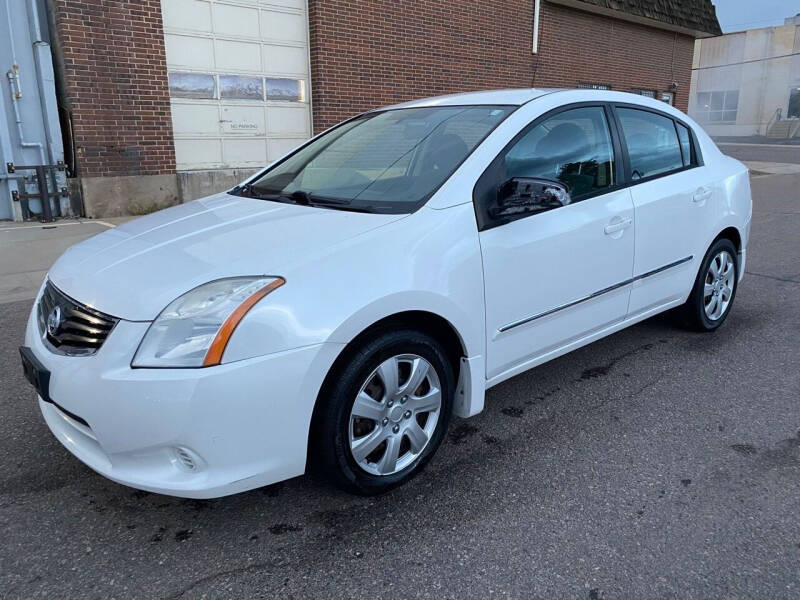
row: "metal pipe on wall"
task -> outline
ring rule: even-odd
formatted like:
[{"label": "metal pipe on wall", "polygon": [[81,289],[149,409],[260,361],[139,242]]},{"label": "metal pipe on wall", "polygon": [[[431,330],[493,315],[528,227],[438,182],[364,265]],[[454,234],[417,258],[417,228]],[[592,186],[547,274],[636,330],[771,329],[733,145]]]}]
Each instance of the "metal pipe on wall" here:
[{"label": "metal pipe on wall", "polygon": [[23,122],[19,110],[19,98],[22,96],[19,82],[18,65],[14,65],[12,69],[7,72],[7,77],[9,81],[13,111],[16,125],[19,137],[19,143],[22,148],[37,148],[40,154],[41,164],[47,164],[44,145],[40,142],[25,141]]},{"label": "metal pipe on wall", "polygon": [[[22,216],[20,208],[16,202],[13,202],[11,194],[15,191],[19,191],[21,177],[13,174],[0,173],[0,180],[7,181],[9,194],[7,199],[11,208],[11,215],[14,220],[22,220]],[[13,160],[13,149],[10,136],[10,130],[4,127],[0,127],[0,148],[4,161]],[[0,115],[6,114],[3,94],[0,94]],[[0,168],[6,169],[4,163]]]}]

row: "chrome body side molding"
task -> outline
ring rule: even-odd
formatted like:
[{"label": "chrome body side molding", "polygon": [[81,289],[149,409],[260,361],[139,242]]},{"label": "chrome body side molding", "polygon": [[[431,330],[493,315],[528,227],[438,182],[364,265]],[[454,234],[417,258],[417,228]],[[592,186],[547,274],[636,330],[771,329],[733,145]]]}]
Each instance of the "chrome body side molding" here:
[{"label": "chrome body side molding", "polygon": [[618,289],[632,284],[636,281],[655,275],[672,268],[679,266],[692,260],[694,255],[692,255],[671,263],[600,290],[586,296],[537,314],[504,325],[498,329],[498,333],[503,333],[512,329],[584,302]]}]

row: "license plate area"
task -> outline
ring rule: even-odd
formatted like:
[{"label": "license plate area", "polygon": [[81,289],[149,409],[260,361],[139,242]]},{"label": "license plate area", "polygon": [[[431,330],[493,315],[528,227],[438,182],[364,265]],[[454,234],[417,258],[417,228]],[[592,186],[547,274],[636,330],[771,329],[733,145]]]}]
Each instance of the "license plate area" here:
[{"label": "license plate area", "polygon": [[25,377],[37,391],[40,397],[47,402],[52,402],[49,395],[49,391],[50,373],[27,346],[21,346],[19,350]]}]

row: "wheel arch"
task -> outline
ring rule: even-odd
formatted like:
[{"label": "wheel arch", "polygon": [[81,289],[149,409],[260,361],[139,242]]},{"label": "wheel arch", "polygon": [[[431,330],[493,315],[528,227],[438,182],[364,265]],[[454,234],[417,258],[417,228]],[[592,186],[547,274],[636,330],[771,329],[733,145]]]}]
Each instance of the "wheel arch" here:
[{"label": "wheel arch", "polygon": [[719,233],[711,242],[708,246],[709,248],[720,239],[727,238],[733,243],[737,250],[737,252],[741,252],[742,248],[742,237],[740,231],[734,226],[728,226]]},{"label": "wheel arch", "polygon": [[728,224],[721,229],[717,235],[707,241],[703,250],[702,248],[702,254],[698,255],[697,270],[691,285],[694,285],[700,275],[704,258],[714,244],[721,239],[729,239],[734,245],[738,254],[738,260],[741,261],[742,245],[742,237],[739,228],[732,224]]},{"label": "wheel arch", "polygon": [[[314,404],[309,431],[307,461],[313,456],[313,444],[319,430],[319,419],[325,397],[335,379],[335,375],[368,339],[385,331],[402,327],[415,329],[430,335],[441,344],[452,366],[457,387],[455,395],[467,396],[461,400],[463,405],[469,405],[472,395],[478,393],[474,385],[463,384],[465,379],[473,380],[477,374],[468,372],[476,367],[466,360],[468,356],[467,346],[461,334],[452,322],[439,314],[428,310],[415,309],[402,311],[387,315],[362,328],[341,350],[331,365],[321,385]],[[481,389],[480,398],[480,406],[476,412],[483,408],[483,395]],[[464,414],[456,408],[456,414]]]}]

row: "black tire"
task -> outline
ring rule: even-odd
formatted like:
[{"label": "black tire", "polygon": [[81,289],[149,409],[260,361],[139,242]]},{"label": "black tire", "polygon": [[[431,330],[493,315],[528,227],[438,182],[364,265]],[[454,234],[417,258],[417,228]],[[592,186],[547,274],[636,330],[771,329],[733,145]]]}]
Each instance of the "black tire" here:
[{"label": "black tire", "polygon": [[[703,259],[690,295],[682,308],[683,319],[689,327],[697,331],[706,332],[714,331],[721,326],[731,311],[738,287],[739,275],[739,263],[737,250],[732,241],[726,238],[721,238],[713,243]],[[733,260],[734,275],[732,292],[729,303],[719,318],[711,319],[707,314],[704,290],[711,263],[722,251],[727,251]]]},{"label": "black tire", "polygon": [[[442,347],[434,338],[422,332],[411,329],[383,330],[365,340],[353,351],[348,353],[343,363],[335,367],[327,379],[319,398],[312,425],[309,464],[315,474],[320,475],[341,489],[361,495],[381,494],[405,483],[417,474],[431,458],[440,445],[446,432],[452,410],[454,393],[454,375],[453,368]],[[350,417],[356,397],[371,374],[387,359],[404,354],[412,354],[424,358],[436,372],[441,390],[441,406],[436,424],[427,444],[410,464],[396,473],[385,475],[375,475],[364,470],[354,459],[350,446]]]}]

